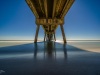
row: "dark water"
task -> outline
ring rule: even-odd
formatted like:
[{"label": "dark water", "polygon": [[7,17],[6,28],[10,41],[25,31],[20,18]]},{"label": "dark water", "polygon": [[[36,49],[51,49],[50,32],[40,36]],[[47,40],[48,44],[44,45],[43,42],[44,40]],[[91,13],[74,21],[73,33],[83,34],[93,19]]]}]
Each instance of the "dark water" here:
[{"label": "dark water", "polygon": [[85,49],[80,49],[71,45],[67,44],[62,44],[55,42],[49,42],[51,43],[44,42],[40,42],[36,44],[32,43],[19,45],[15,46],[3,47],[0,48],[0,75],[100,75],[100,53],[93,52],[84,50]]}]

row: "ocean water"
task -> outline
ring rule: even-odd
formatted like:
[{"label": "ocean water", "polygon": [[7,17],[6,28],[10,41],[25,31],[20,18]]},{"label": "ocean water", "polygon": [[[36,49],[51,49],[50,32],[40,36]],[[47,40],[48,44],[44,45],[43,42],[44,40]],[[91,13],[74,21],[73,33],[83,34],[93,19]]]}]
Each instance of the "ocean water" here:
[{"label": "ocean water", "polygon": [[63,44],[63,43],[59,41],[53,42],[43,42],[39,41],[38,43],[33,43],[33,41],[0,41],[0,75],[100,75],[100,41],[68,41],[67,44]]}]

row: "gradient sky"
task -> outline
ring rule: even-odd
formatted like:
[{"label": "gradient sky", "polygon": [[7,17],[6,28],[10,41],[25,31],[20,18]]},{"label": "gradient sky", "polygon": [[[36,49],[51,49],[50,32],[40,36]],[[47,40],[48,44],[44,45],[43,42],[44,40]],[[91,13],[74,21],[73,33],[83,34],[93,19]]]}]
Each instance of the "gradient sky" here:
[{"label": "gradient sky", "polygon": [[[35,17],[26,3],[25,0],[0,0],[0,40],[33,40],[34,38],[35,32],[36,30]],[[66,36],[68,40],[100,40],[100,0],[76,0],[71,8],[65,17],[65,22],[64,27]],[[60,28],[58,26],[58,29],[56,31],[56,35],[57,39],[63,40],[62,39],[62,37]],[[39,39],[43,39],[44,33],[41,26],[39,33]]]}]

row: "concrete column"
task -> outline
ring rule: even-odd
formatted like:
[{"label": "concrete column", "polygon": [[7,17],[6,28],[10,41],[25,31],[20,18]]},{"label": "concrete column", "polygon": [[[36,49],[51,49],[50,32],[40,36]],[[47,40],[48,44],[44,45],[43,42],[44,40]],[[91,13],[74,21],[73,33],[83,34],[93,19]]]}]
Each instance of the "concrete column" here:
[{"label": "concrete column", "polygon": [[66,43],[66,39],[64,31],[63,25],[60,25],[60,26],[62,33],[64,43]]},{"label": "concrete column", "polygon": [[41,25],[37,25],[36,33],[35,36],[34,43],[36,43],[38,38],[38,34],[40,26]]},{"label": "concrete column", "polygon": [[46,31],[44,34],[44,43],[46,40]]},{"label": "concrete column", "polygon": [[54,32],[54,39],[56,42],[56,37]]}]

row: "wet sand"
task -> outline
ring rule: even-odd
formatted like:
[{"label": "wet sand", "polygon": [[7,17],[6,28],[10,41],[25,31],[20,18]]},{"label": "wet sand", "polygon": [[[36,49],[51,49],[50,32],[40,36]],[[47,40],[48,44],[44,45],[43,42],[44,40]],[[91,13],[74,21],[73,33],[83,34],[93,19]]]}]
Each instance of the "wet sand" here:
[{"label": "wet sand", "polygon": [[1,42],[0,45],[0,75],[100,75],[100,42],[68,42],[67,44],[63,44],[59,42],[49,42],[51,43],[45,42],[39,42],[36,44],[35,44],[32,42]]}]

